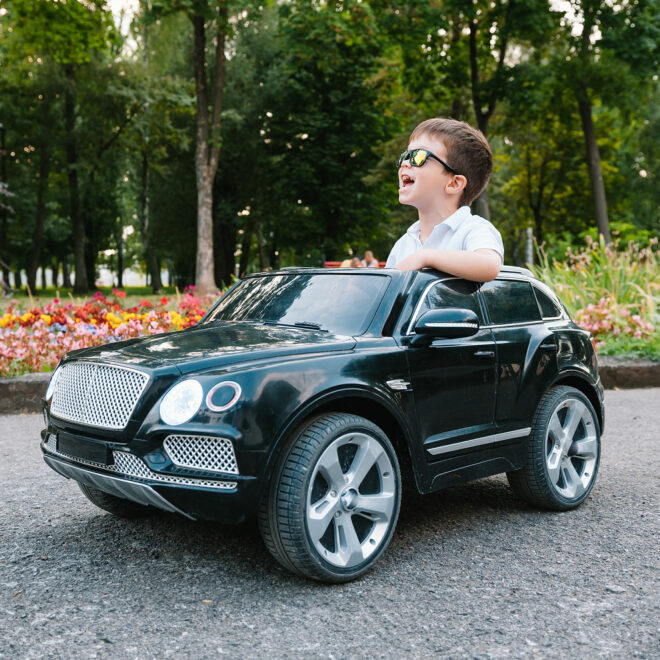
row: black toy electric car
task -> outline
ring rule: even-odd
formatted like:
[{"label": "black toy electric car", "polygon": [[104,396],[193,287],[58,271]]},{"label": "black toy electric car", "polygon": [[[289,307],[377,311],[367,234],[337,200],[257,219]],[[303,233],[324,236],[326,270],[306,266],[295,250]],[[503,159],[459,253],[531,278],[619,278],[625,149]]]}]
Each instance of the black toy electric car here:
[{"label": "black toy electric car", "polygon": [[524,269],[504,267],[496,280],[481,285],[433,271],[288,269],[246,277],[228,292],[195,327],[179,332],[136,339],[68,353],[52,376],[44,402],[43,455],[50,468],[75,481],[94,504],[118,516],[141,516],[160,508],[192,518],[237,522],[256,515],[263,538],[272,555],[289,570],[321,581],[345,582],[366,572],[384,552],[397,525],[403,481],[425,494],[461,482],[505,472],[514,491],[532,504],[555,510],[574,509],[590,494],[598,470],[604,417],[603,394],[590,335],[573,323],[553,292]]}]

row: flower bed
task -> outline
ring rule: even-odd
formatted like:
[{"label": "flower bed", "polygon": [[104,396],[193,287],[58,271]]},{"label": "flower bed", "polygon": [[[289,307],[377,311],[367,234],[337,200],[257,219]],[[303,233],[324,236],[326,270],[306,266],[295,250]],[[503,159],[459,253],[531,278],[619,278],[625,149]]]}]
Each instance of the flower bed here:
[{"label": "flower bed", "polygon": [[539,264],[534,268],[535,275],[549,284],[564,302],[576,323],[591,332],[596,340],[599,354],[643,358],[660,360],[660,261],[658,257],[658,238],[651,240],[648,246],[631,243],[622,248],[618,245],[610,246],[588,239],[584,249],[577,251],[568,249],[565,261],[550,260],[541,252]]},{"label": "flower bed", "polygon": [[181,330],[196,324],[217,299],[217,294],[199,298],[191,290],[173,298],[163,297],[154,301],[143,299],[133,305],[126,304],[125,292],[114,289],[111,300],[99,291],[88,301],[81,303],[56,299],[42,306],[36,305],[25,311],[10,305],[6,312],[0,315],[0,377],[14,376],[32,372],[53,370],[63,355],[69,351],[145,335]]}]

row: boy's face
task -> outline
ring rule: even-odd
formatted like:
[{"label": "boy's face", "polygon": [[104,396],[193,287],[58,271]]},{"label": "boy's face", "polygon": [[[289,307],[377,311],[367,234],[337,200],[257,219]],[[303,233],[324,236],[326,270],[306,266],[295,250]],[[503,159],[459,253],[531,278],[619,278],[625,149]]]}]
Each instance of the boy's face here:
[{"label": "boy's face", "polygon": [[[404,161],[399,168],[398,172],[399,186],[399,203],[413,206],[422,211],[446,205],[448,201],[459,203],[452,195],[448,195],[445,189],[455,176],[435,159],[429,157],[421,167],[413,167],[408,160]],[[448,161],[446,148],[443,142],[437,138],[423,133],[409,143],[408,150],[419,149],[426,149],[444,161]]]}]

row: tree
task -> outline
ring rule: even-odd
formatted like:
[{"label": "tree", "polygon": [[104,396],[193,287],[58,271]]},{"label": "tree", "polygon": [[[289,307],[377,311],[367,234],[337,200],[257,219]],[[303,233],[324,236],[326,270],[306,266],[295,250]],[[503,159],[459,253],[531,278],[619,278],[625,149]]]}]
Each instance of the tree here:
[{"label": "tree", "polygon": [[[593,106],[595,97],[624,109],[637,101],[634,96],[652,84],[652,75],[657,72],[660,62],[658,45],[660,41],[660,2],[656,0],[627,0],[612,5],[595,0],[572,0],[571,5],[574,20],[564,20],[565,44],[556,63],[564,73],[564,79],[573,91],[579,111],[585,143],[593,198],[595,217],[598,230],[609,244],[611,240],[605,188]],[[579,32],[574,31],[576,20],[581,27]]]},{"label": "tree", "polygon": [[[215,290],[213,231],[213,186],[220,154],[220,135],[225,65],[225,44],[229,29],[229,0],[154,0],[152,6],[152,16],[162,16],[182,9],[192,22],[193,30],[193,59],[196,99],[196,139],[195,166],[197,193],[197,217],[196,288],[202,294]],[[208,67],[206,58],[208,35],[213,34],[214,47],[213,67]]]},{"label": "tree", "polygon": [[[15,48],[23,58],[41,65],[40,78],[47,83],[46,91],[40,95],[44,111],[40,123],[44,128],[40,141],[40,184],[33,247],[28,268],[33,287],[40,250],[40,240],[43,222],[44,195],[49,166],[49,139],[48,135],[50,103],[52,92],[49,82],[55,80],[64,96],[64,122],[70,213],[73,228],[76,277],[74,291],[84,293],[88,288],[87,231],[81,199],[79,175],[80,166],[76,130],[76,70],[79,65],[90,62],[94,53],[107,49],[114,28],[110,15],[104,8],[104,0],[92,0],[85,2],[74,0],[64,3],[35,3],[28,0],[10,0],[7,4],[8,16],[14,27],[12,31]],[[43,69],[51,69],[45,76]]]}]

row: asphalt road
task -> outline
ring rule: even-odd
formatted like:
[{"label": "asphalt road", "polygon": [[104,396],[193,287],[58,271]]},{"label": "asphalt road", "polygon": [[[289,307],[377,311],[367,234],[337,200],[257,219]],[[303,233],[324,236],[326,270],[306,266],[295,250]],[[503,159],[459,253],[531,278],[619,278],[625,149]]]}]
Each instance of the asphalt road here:
[{"label": "asphalt road", "polygon": [[38,446],[41,416],[0,416],[0,658],[187,658],[232,657],[413,658],[660,658],[659,520],[660,466],[657,419],[660,408],[660,389],[606,392],[607,422],[600,475],[589,500],[575,512],[545,513],[518,502],[500,476],[405,502],[393,543],[375,569],[357,582],[341,586],[324,586],[296,578],[280,568],[268,555],[253,524],[231,527],[189,521],[166,513],[143,521],[123,521],[97,509],[83,497],[76,485],[55,474],[43,463]]}]

